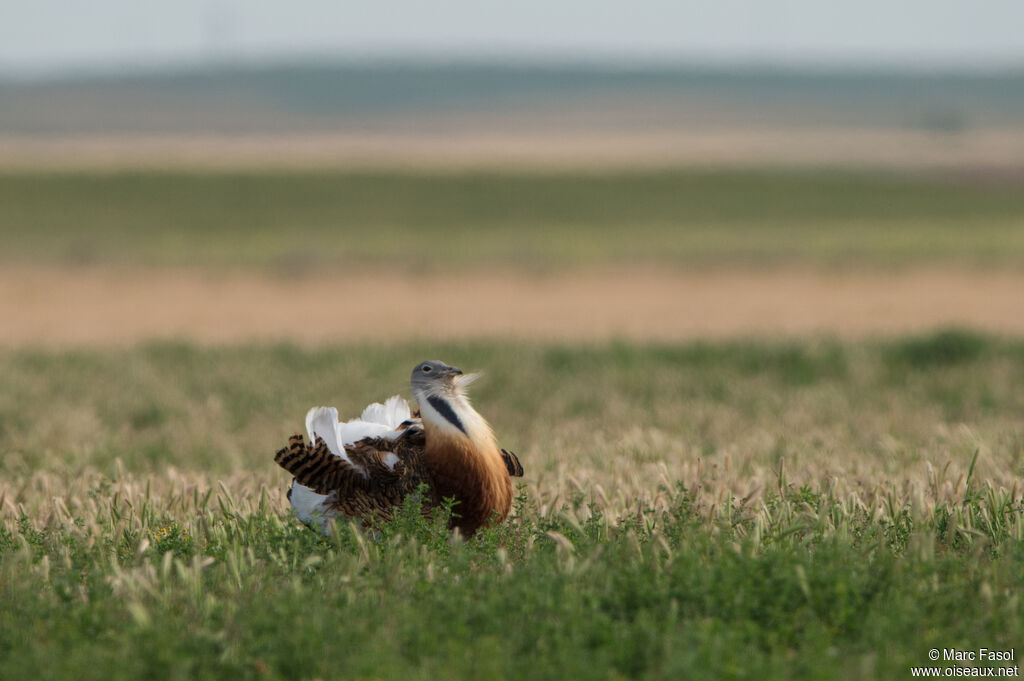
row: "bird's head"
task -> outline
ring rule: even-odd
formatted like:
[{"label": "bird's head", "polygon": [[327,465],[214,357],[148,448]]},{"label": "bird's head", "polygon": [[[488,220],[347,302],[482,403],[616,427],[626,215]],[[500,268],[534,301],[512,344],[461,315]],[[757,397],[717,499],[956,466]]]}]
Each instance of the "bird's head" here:
[{"label": "bird's head", "polygon": [[438,361],[425,361],[416,366],[412,373],[411,380],[412,390],[420,409],[424,424],[445,430],[450,428],[472,438],[471,433],[489,432],[489,428],[479,415],[471,407],[465,395],[465,388],[478,377],[478,374],[465,374],[459,369]]},{"label": "bird's head", "polygon": [[478,378],[480,374],[465,374],[459,369],[438,361],[425,361],[416,366],[411,375],[412,391],[418,403],[423,425],[429,441],[436,436],[457,438],[464,436],[477,446],[490,451],[499,458],[498,463],[504,472],[504,464],[500,459],[493,432],[481,415],[474,410],[465,394],[465,388]]},{"label": "bird's head", "polygon": [[464,389],[477,378],[480,374],[464,374],[460,369],[448,365],[440,361],[424,361],[415,367],[411,376],[411,382],[412,390],[418,402],[432,396],[450,398],[464,395]]}]

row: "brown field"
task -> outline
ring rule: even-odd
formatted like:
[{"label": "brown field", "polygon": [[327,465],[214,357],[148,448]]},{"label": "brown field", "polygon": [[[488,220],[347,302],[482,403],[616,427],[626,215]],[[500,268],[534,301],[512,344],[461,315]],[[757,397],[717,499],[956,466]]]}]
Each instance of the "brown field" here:
[{"label": "brown field", "polygon": [[916,332],[947,326],[962,326],[1001,334],[1024,334],[1024,272],[946,267],[913,268],[893,271],[851,270],[714,269],[686,271],[640,269],[586,270],[560,275],[518,271],[465,273],[458,276],[387,274],[371,271],[312,275],[292,280],[261,273],[31,266],[5,269],[0,279],[0,346],[128,344],[149,339],[174,338],[209,343],[293,341],[311,344],[377,339],[514,337],[539,340],[673,340],[768,335],[828,334],[848,338]]},{"label": "brown field", "polygon": [[924,130],[844,127],[659,127],[636,129],[546,129],[538,126],[496,130],[470,126],[465,128],[448,127],[435,130],[402,130],[249,135],[187,134],[137,134],[29,136],[0,135],[0,169],[65,169],[171,168],[202,169],[343,167],[348,168],[406,167],[432,169],[485,168],[582,168],[775,165],[958,170],[1019,170],[1024,156],[1024,128],[985,128],[949,133]]}]

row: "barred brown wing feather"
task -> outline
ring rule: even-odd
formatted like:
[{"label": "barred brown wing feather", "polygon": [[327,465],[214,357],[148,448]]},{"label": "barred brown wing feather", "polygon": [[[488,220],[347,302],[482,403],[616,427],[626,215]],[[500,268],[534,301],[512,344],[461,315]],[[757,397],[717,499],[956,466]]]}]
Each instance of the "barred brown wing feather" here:
[{"label": "barred brown wing feather", "polygon": [[522,477],[524,474],[524,470],[516,455],[508,450],[502,449],[501,452],[502,458],[510,476],[513,477]]},{"label": "barred brown wing feather", "polygon": [[328,494],[354,486],[363,476],[345,460],[332,454],[322,438],[317,437],[315,445],[311,448],[306,445],[302,435],[296,434],[289,439],[289,446],[278,451],[275,457],[275,462],[294,476],[297,482],[319,494]]},{"label": "barred brown wing feather", "polygon": [[[366,438],[346,447],[346,452],[353,462],[368,472],[368,476],[362,480],[363,487],[338,494],[333,507],[348,516],[376,517],[382,519],[390,519],[392,510],[403,503],[406,496],[414,492],[422,482],[429,482],[422,463],[423,439],[422,431],[409,429],[397,438]],[[428,500],[427,508],[431,505],[433,500]]]},{"label": "barred brown wing feather", "polygon": [[324,441],[318,437],[314,447],[308,447],[300,434],[290,437],[289,446],[276,453],[275,461],[295,477],[295,481],[319,494],[332,496],[331,507],[346,516],[366,516],[371,514],[388,518],[391,508],[401,504],[406,495],[416,490],[421,483],[428,482],[422,462],[424,439],[422,430],[408,429],[398,438],[366,438],[352,445],[345,445],[346,453],[352,463],[332,454]]}]

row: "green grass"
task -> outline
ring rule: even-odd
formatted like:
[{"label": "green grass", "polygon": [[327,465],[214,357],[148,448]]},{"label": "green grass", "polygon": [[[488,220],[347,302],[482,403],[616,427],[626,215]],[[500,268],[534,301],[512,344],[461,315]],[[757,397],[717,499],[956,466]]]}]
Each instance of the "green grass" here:
[{"label": "green grass", "polygon": [[[934,648],[1009,649],[1019,643],[1024,624],[1017,594],[1024,585],[1021,505],[1006,498],[956,505],[952,526],[940,516],[874,516],[845,507],[841,500],[805,492],[772,496],[762,510],[735,508],[709,516],[678,489],[667,512],[644,511],[615,520],[595,512],[578,521],[579,501],[569,501],[557,516],[542,516],[529,501],[520,501],[514,521],[468,542],[453,542],[444,531],[408,512],[373,540],[342,526],[333,540],[320,539],[265,505],[202,501],[184,524],[166,521],[160,504],[138,499],[103,500],[95,516],[69,516],[41,531],[28,523],[0,532],[0,647],[3,678],[135,679],[296,678],[434,679],[664,679],[687,678],[817,679],[902,678]],[[993,530],[964,530],[994,513],[998,523]]]},{"label": "green grass", "polygon": [[353,173],[327,171],[214,173],[0,173],[0,260],[10,263],[75,264],[126,264],[146,266],[254,266],[289,269],[299,266],[342,268],[360,264],[421,268],[520,266],[542,268],[634,262],[675,266],[728,264],[887,265],[946,262],[1019,267],[1024,260],[1024,192],[1014,185],[944,178],[834,172],[786,172],[768,170],[559,173]]},{"label": "green grass", "polygon": [[[925,337],[854,343],[827,340],[567,346],[491,342],[300,349],[291,346],[211,348],[159,343],[128,350],[3,351],[0,359],[0,591],[0,678],[675,679],[679,678],[840,679],[908,678],[910,665],[927,665],[930,648],[1012,648],[1024,634],[1024,510],[1019,483],[1024,471],[1024,344],[949,330]],[[340,525],[332,538],[322,539],[291,519],[282,494],[287,477],[271,462],[272,451],[301,424],[306,406],[333,403],[349,415],[370,400],[404,391],[410,367],[429,355],[487,374],[473,389],[474,402],[527,467],[513,518],[470,542],[456,541],[412,507],[372,537]]]}]

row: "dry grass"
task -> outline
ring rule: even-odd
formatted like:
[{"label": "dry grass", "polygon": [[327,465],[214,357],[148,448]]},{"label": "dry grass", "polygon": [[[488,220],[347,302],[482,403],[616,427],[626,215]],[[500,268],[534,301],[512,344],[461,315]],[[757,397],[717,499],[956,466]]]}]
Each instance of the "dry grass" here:
[{"label": "dry grass", "polygon": [[[786,343],[731,343],[676,346],[595,346],[574,351],[564,347],[481,343],[446,349],[445,359],[489,374],[475,389],[476,401],[505,444],[518,452],[526,467],[525,490],[547,514],[575,496],[614,518],[640,508],[666,509],[677,484],[684,485],[709,515],[737,500],[756,510],[770,497],[805,485],[869,512],[908,506],[925,515],[967,496],[968,483],[1019,499],[1024,450],[1019,385],[1024,369],[1018,346],[971,335],[949,334],[892,344]],[[42,524],[61,508],[90,517],[98,512],[91,492],[110,484],[120,500],[136,505],[142,493],[181,523],[196,512],[195,500],[223,494],[250,506],[260,500],[283,513],[285,476],[269,461],[273,449],[301,425],[305,408],[315,403],[337,404],[345,414],[403,389],[405,366],[442,350],[438,345],[303,351],[288,347],[223,349],[158,344],[135,350],[5,354],[0,365],[12,390],[0,403],[0,440],[5,450],[0,492],[8,519],[25,514]]]},{"label": "dry grass", "polygon": [[[769,526],[777,522],[772,504],[779,498],[799,497],[800,488],[812,491],[809,503],[793,504],[786,512],[818,520],[821,509],[814,500],[820,497],[839,504],[841,518],[847,521],[862,513],[881,522],[892,522],[907,509],[918,523],[935,517],[937,508],[959,509],[957,527],[968,533],[976,530],[977,517],[965,512],[964,500],[981,499],[989,516],[1004,507],[1021,509],[1021,477],[986,463],[979,453],[978,469],[972,472],[973,458],[951,457],[939,466],[925,461],[921,475],[892,479],[877,471],[857,471],[857,466],[826,472],[807,464],[790,471],[783,457],[775,466],[746,457],[736,461],[726,454],[718,464],[704,459],[670,465],[663,460],[639,465],[624,456],[665,437],[656,431],[635,431],[611,449],[621,463],[604,467],[568,462],[553,463],[521,484],[520,490],[536,504],[540,517],[582,527],[597,511],[610,521],[636,514],[659,518],[676,504],[679,484],[685,487],[702,521],[713,524],[735,514],[750,516]],[[107,533],[105,522],[114,517],[114,531],[145,536],[173,522],[194,534],[214,516],[246,517],[270,510],[283,523],[293,522],[283,494],[287,481],[268,465],[266,472],[219,475],[168,467],[155,474],[129,473],[117,467],[111,475],[89,468],[72,473],[42,472],[0,478],[0,504],[3,526],[13,533],[23,518],[36,530],[61,531],[94,539]],[[965,431],[952,439],[962,452],[977,439]],[[1014,537],[1024,540],[1024,524],[1015,518]],[[811,481],[799,485],[791,480]],[[1002,522],[991,516],[988,522]]]}]

